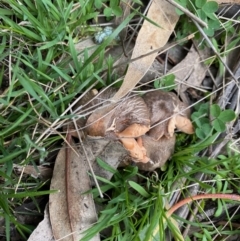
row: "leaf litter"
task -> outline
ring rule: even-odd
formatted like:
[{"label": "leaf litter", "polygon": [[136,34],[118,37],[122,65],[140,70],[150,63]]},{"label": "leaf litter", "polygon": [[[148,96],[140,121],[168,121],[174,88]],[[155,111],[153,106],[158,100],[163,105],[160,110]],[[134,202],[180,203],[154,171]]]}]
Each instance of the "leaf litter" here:
[{"label": "leaf litter", "polygon": [[[133,151],[137,145],[141,150],[149,159],[145,165],[143,158],[137,164],[142,170],[152,170],[163,165],[173,152],[174,148],[175,138],[174,131],[175,127],[184,132],[191,134],[193,133],[192,124],[188,118],[189,114],[184,115],[183,110],[178,110],[180,100],[173,102],[172,96],[166,97],[171,100],[165,103],[167,105],[172,104],[170,112],[168,109],[169,121],[161,126],[162,119],[157,120],[163,130],[161,135],[153,141],[151,135],[147,135],[149,128],[138,130],[142,127],[142,123],[138,121],[132,123],[120,132],[115,122],[119,115],[119,106],[115,103],[125,103],[121,101],[132,99],[128,94],[132,91],[148,70],[152,65],[157,55],[156,52],[129,64],[128,70],[125,77],[122,85],[118,91],[110,96],[112,97],[107,106],[104,104],[93,112],[88,119],[87,128],[83,128],[82,123],[79,124],[80,128],[87,129],[88,135],[84,141],[83,144],[87,150],[95,174],[110,180],[112,173],[100,168],[95,160],[99,157],[115,169],[131,155],[134,160]],[[86,162],[83,152],[82,147],[76,147],[76,143],[72,142],[63,145],[56,160],[51,184],[51,188],[60,192],[50,195],[49,206],[52,229],[55,240],[68,236],[62,240],[77,240],[82,237],[80,232],[95,223],[97,219],[94,202],[90,194],[81,194],[91,189],[91,181],[88,174],[89,168]],[[133,59],[161,48],[166,44],[179,18],[175,12],[175,8],[165,1],[153,1],[148,12],[147,17],[156,23],[155,25],[145,19],[136,41],[132,56]],[[196,46],[192,45],[191,49],[185,58],[168,73],[175,73],[178,93],[183,101],[184,110],[188,109],[189,100],[186,91],[190,87],[202,90],[202,83],[207,71],[207,69],[202,62],[209,57],[209,53],[196,50]],[[158,161],[158,165],[148,165],[155,157],[150,150],[150,146],[154,149],[153,154],[161,146],[166,146],[170,149],[161,151],[166,153],[166,160]],[[119,134],[126,129],[128,130],[123,135]],[[93,240],[99,240],[99,236],[96,236]],[[113,134],[105,134],[110,130]],[[149,120],[154,117],[149,114]],[[150,123],[150,128],[156,123]],[[143,149],[144,146],[149,148]],[[94,128],[92,124],[95,123]]]}]

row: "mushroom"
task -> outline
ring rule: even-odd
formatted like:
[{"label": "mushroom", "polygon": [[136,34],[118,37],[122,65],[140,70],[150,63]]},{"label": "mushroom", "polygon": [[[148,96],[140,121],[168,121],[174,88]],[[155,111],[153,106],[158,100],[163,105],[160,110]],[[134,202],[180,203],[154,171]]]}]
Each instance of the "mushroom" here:
[{"label": "mushroom", "polygon": [[194,132],[192,124],[188,118],[190,114],[189,110],[186,104],[180,101],[176,94],[169,92],[165,92],[161,90],[154,90],[156,91],[149,92],[144,95],[143,98],[150,112],[150,122],[151,128],[147,134],[153,138],[153,139],[158,140],[164,136],[169,137],[173,136],[174,131],[175,127],[184,132],[191,134]]},{"label": "mushroom", "polygon": [[[141,136],[145,134],[150,128],[150,119],[149,112],[145,103],[140,96],[128,96],[122,100],[118,103],[102,109],[98,109],[91,114],[88,119],[86,125],[87,134],[91,136],[101,136],[109,139],[116,140],[120,140],[124,147],[128,150],[130,154],[134,159],[136,161],[148,162],[149,158],[146,155],[146,150],[138,145],[136,138]],[[101,98],[106,98],[107,95],[102,95]]]},{"label": "mushroom", "polygon": [[[190,134],[193,133],[193,127],[188,117],[190,114],[185,104],[179,100],[176,94],[159,90],[155,90],[144,95],[143,97],[131,95],[126,97],[117,103],[110,104],[110,105],[103,108],[96,109],[89,117],[86,124],[87,134],[91,136],[100,136],[112,140],[119,140],[128,151],[134,162],[137,162],[140,169],[149,170],[153,170],[158,167],[160,167],[167,161],[174,151],[175,140],[174,129],[177,128],[182,131]],[[109,93],[101,94],[97,97],[103,100],[112,97],[115,92],[111,89],[108,89]]]},{"label": "mushroom", "polygon": [[[110,98],[114,96],[114,95],[117,91],[117,89],[111,87],[109,88],[103,89],[99,94],[95,96],[95,97],[90,104],[91,106],[95,106],[98,108],[94,110],[94,111],[88,118],[86,124],[86,128],[85,130],[88,136],[105,136],[107,126],[109,122],[114,110],[115,104],[106,105],[110,103],[106,101],[110,99]],[[105,103],[106,106],[104,106]]]},{"label": "mushroom", "polygon": [[139,145],[135,139],[145,134],[150,128],[150,119],[149,112],[145,103],[140,96],[131,96],[124,99],[117,105],[108,125],[105,135],[105,137],[115,139],[119,139],[122,143],[125,148],[130,152],[130,154],[137,163],[139,161],[144,163],[149,161],[149,159],[146,155],[146,151],[144,147],[139,146]]},{"label": "mushroom", "polygon": [[168,138],[164,136],[158,140],[156,140],[150,136],[148,135],[144,135],[138,139],[138,143],[142,141],[142,147],[143,145],[146,150],[146,156],[150,158],[150,161],[146,163],[139,162],[135,164],[139,167],[139,169],[146,171],[152,171],[156,169],[157,168],[162,167],[171,156],[173,154],[175,146],[175,141],[176,139],[174,134],[173,136]]},{"label": "mushroom", "polygon": [[188,109],[187,111],[187,105],[180,101],[174,93],[161,91],[162,90],[157,90],[145,94],[143,98],[145,102],[150,113],[151,129],[146,134],[142,136],[137,139],[138,144],[143,147],[146,151],[146,155],[151,160],[147,163],[140,162],[136,165],[141,169],[147,171],[152,171],[159,167],[163,166],[173,153],[175,145],[176,137],[175,139],[174,129],[177,128],[181,131],[189,134],[193,134],[193,127],[191,121],[187,118],[190,114]]}]

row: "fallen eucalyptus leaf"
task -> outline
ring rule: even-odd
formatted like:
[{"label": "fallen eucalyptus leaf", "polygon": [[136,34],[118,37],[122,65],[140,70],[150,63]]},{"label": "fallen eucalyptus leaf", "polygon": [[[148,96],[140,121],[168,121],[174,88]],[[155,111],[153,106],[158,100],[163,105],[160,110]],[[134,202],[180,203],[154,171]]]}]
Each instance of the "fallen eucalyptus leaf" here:
[{"label": "fallen eucalyptus leaf", "polygon": [[[144,20],[141,30],[139,31],[135,46],[132,55],[132,59],[139,57],[162,47],[166,44],[171,34],[172,33],[179,18],[175,11],[175,8],[170,4],[164,0],[159,0],[154,2],[153,0],[148,12],[147,17],[152,20],[156,25],[155,25],[148,20]],[[124,96],[130,91],[132,90],[145,74],[152,64],[158,53],[156,52],[132,62],[129,66],[123,83],[118,92],[114,95],[114,100],[118,100]]]},{"label": "fallen eucalyptus leaf", "polygon": [[193,44],[187,55],[182,61],[169,71],[169,73],[171,73],[175,75],[175,81],[177,84],[177,91],[184,103],[189,103],[188,97],[186,91],[189,87],[195,88],[199,88],[200,87],[203,80],[206,75],[207,68],[209,68],[201,61],[203,60],[210,56],[210,52],[209,49],[205,50],[206,51],[201,51],[201,55],[200,57],[198,50],[197,52]]},{"label": "fallen eucalyptus leaf", "polygon": [[[78,153],[78,149],[73,146],[72,148],[64,145],[59,152],[56,160],[50,188],[54,190],[59,190],[59,193],[50,194],[49,201],[50,218],[53,232],[55,239],[62,239],[65,241],[78,241],[82,236],[81,231],[91,226],[98,219],[95,210],[95,206],[91,194],[81,194],[91,189],[91,186],[87,170],[86,164]],[[100,240],[98,236],[91,240]]]},{"label": "fallen eucalyptus leaf", "polygon": [[49,205],[47,204],[45,208],[44,215],[44,219],[40,222],[36,228],[32,233],[28,239],[28,241],[54,241],[51,225],[49,215]]}]

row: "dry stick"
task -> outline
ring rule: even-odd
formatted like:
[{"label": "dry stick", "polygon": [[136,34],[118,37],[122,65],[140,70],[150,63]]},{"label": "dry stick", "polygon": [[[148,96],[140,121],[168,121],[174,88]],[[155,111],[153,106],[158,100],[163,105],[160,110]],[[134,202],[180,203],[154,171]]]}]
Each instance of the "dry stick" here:
[{"label": "dry stick", "polygon": [[183,7],[179,4],[173,0],[167,0],[167,2],[168,2],[180,10],[188,16],[193,20],[194,20],[200,24],[205,27],[208,27],[208,25],[202,20],[195,15],[185,8]]},{"label": "dry stick", "polygon": [[[184,205],[188,204],[193,201],[197,200],[208,199],[224,199],[238,201],[240,202],[240,195],[230,194],[200,194],[202,195],[198,195],[190,197],[189,197],[177,203],[169,209],[166,213],[166,218],[172,217],[171,216],[176,210]],[[157,226],[154,231],[154,236],[159,230],[159,226]]]},{"label": "dry stick", "polygon": [[238,87],[239,89],[240,87],[238,84],[238,81],[234,74],[217,51],[215,47],[212,43],[208,36],[207,36],[203,30],[199,25],[198,22],[196,22],[193,18],[192,20],[198,29],[201,34],[202,34],[203,38],[205,38],[206,41],[212,49],[215,55],[217,56],[224,66],[234,80],[236,84]]},{"label": "dry stick", "polygon": [[187,199],[182,200],[173,206],[167,211],[166,216],[169,217],[179,208],[186,204],[187,204],[195,200],[208,199],[225,199],[229,200],[240,201],[240,195],[230,194],[200,194],[202,195],[198,195],[186,198]]},{"label": "dry stick", "polygon": [[[74,227],[73,229],[72,223],[70,219],[71,215],[70,214],[70,203],[69,199],[70,195],[70,189],[69,184],[70,168],[71,150],[70,146],[69,146],[67,146],[65,150],[65,182],[66,200],[67,210],[71,232],[72,234],[74,231]],[[72,137],[70,133],[67,133],[67,135],[66,139],[69,144],[70,145],[72,145]],[[72,235],[72,239],[74,239],[73,237]]]},{"label": "dry stick", "polygon": [[[89,167],[91,173],[97,188],[100,196],[102,198],[104,197],[102,193],[101,189],[97,180],[91,164],[91,163],[89,159],[84,145],[79,131],[75,118],[72,118],[74,125],[75,128],[77,132],[79,140],[84,152],[84,154],[88,163]],[[71,112],[73,111],[71,110],[70,110]]]}]

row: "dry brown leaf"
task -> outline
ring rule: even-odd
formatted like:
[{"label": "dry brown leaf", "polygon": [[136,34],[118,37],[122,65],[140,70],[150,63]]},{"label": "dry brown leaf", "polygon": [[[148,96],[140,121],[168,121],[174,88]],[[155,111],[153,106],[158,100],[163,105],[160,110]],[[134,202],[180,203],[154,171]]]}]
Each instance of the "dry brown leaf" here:
[{"label": "dry brown leaf", "polygon": [[[160,28],[146,20],[145,20],[139,33],[137,38],[136,43],[134,50],[132,54],[132,59],[136,58],[142,55],[148,54],[150,52],[160,48],[164,46],[167,42],[171,34],[172,33],[179,18],[175,11],[175,8],[164,0],[153,0],[148,12],[147,17],[156,23]],[[121,87],[114,97],[115,101],[119,99],[126,95],[129,91],[133,89],[140,80],[151,66],[154,60],[158,53],[155,53],[139,59],[135,61],[130,64],[123,83]]]},{"label": "dry brown leaf", "polygon": [[186,93],[186,90],[190,87],[194,88],[195,87],[200,87],[201,84],[206,74],[207,68],[208,68],[202,61],[201,63],[201,59],[205,59],[210,56],[210,52],[209,50],[202,52],[202,56],[200,57],[193,44],[192,46],[186,57],[177,65],[169,71],[169,73],[173,73],[175,76],[176,81],[178,85],[177,86],[177,91],[181,98],[185,103],[189,103]]},{"label": "dry brown leaf", "polygon": [[186,117],[181,115],[176,115],[175,120],[175,124],[177,129],[183,132],[188,134],[192,134],[194,133],[194,129],[192,124],[190,120]]},{"label": "dry brown leaf", "polygon": [[[96,216],[95,207],[91,194],[86,194],[82,195],[82,193],[88,191],[91,187],[89,177],[87,173],[88,168],[85,166],[86,164],[81,157],[77,155],[78,151],[75,147],[71,148],[64,145],[59,152],[56,161],[54,169],[53,176],[51,183],[51,190],[60,190],[56,193],[50,194],[49,203],[50,218],[53,232],[55,239],[59,239],[67,236],[63,241],[78,241],[83,235],[79,232],[89,227],[96,221]],[[67,157],[69,158],[68,167],[65,166]],[[91,240],[99,240],[98,236]]]},{"label": "dry brown leaf", "polygon": [[[180,17],[176,14],[175,7],[173,6],[165,0],[153,0],[148,12],[147,17],[156,23],[160,28],[150,23],[149,21],[145,20],[140,31],[139,31],[135,46],[132,55],[132,60],[153,51],[162,47],[166,44],[176,25]],[[122,85],[119,90],[114,97],[114,100],[118,100],[124,96],[130,91],[132,90],[145,74],[152,64],[158,53],[154,53],[147,56],[139,59],[135,61],[130,64]],[[240,4],[240,0],[216,0],[220,4],[229,3],[236,4]]]},{"label": "dry brown leaf", "polygon": [[49,205],[47,204],[45,208],[44,215],[44,219],[39,223],[37,227],[32,233],[28,239],[28,241],[54,241],[51,225],[49,217]]},{"label": "dry brown leaf", "polygon": [[43,166],[37,166],[37,168],[33,167],[35,166],[28,165],[24,166],[16,165],[14,167],[18,172],[22,172],[28,175],[30,175],[35,178],[40,178],[42,180],[47,180],[51,178],[52,176],[52,172],[53,172],[52,168],[47,167]]}]

